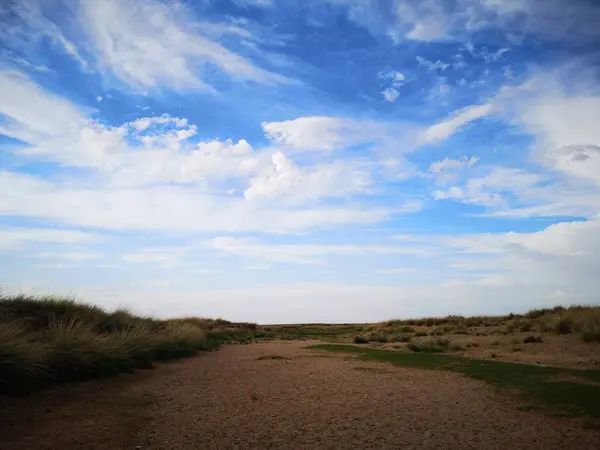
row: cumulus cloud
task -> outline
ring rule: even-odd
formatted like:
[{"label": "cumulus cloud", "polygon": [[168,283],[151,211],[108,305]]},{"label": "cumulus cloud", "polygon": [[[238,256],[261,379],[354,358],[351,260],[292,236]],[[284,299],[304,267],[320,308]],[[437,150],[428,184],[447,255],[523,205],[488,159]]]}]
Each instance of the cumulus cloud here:
[{"label": "cumulus cloud", "polygon": [[548,74],[545,81],[536,76],[514,93],[509,92],[506,99],[500,98],[498,113],[508,121],[516,125],[536,138],[534,156],[539,162],[568,175],[600,184],[600,128],[597,126],[600,108],[600,93],[593,82],[590,86],[576,86],[575,91],[567,93],[565,87],[561,87],[559,82],[565,76],[561,74]]},{"label": "cumulus cloud", "polygon": [[279,122],[264,122],[262,126],[266,136],[275,143],[287,146],[293,149],[313,151],[329,151],[363,143],[377,141],[381,136],[376,132],[381,131],[381,127],[376,124],[367,122],[360,122],[353,120],[339,117],[312,116]]},{"label": "cumulus cloud", "polygon": [[[90,119],[77,105],[43,90],[22,74],[4,71],[0,73],[0,90],[3,96],[0,112],[6,119],[0,132],[29,144],[12,148],[17,156],[31,160],[46,160],[59,165],[84,169],[94,179],[93,183],[77,178],[68,182],[56,179],[49,180],[24,173],[5,171],[0,173],[1,190],[8,193],[0,199],[0,214],[33,217],[81,226],[120,229],[162,229],[208,231],[264,231],[289,232],[317,226],[345,223],[371,223],[386,217],[398,208],[359,205],[319,206],[307,202],[300,207],[296,200],[330,199],[365,190],[369,182],[369,168],[339,163],[300,167],[290,161],[281,153],[269,151],[255,152],[247,141],[216,140],[204,142],[195,141],[196,127],[185,119],[171,116],[143,117],[118,126],[108,126]],[[333,132],[329,135],[337,145],[366,138],[361,134],[348,141],[344,135],[338,141]],[[248,199],[277,197],[279,201],[266,206]],[[246,190],[246,198],[230,194],[234,192]],[[342,128],[334,128],[338,134],[349,124],[342,122]],[[294,205],[285,199],[294,199]]]},{"label": "cumulus cloud", "polygon": [[398,98],[400,94],[398,90],[397,89],[392,87],[388,87],[382,91],[382,94],[385,100],[391,103],[394,103]]},{"label": "cumulus cloud", "polygon": [[244,192],[244,196],[250,200],[284,197],[295,200],[304,200],[318,198],[337,197],[366,192],[371,182],[369,173],[354,165],[350,162],[336,162],[328,164],[322,164],[310,169],[302,169],[298,167],[281,152],[277,152],[272,155],[273,165],[265,170],[258,176],[250,180],[248,189]]},{"label": "cumulus cloud", "polygon": [[381,93],[385,100],[391,103],[395,102],[400,95],[399,89],[406,83],[406,76],[402,72],[393,70],[386,73],[379,73],[378,77],[383,80],[388,86],[383,89]]}]

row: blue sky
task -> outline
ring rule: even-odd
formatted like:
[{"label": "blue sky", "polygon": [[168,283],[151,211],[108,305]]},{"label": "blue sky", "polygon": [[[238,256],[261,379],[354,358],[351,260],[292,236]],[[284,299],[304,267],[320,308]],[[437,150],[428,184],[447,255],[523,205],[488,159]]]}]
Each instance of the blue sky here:
[{"label": "blue sky", "polygon": [[139,313],[163,316],[200,315],[261,322],[362,322],[400,317],[451,314],[496,314],[555,304],[598,303],[600,251],[600,57],[600,6],[591,1],[562,2],[534,0],[381,1],[369,0],[282,1],[19,0],[0,5],[0,284],[5,291],[68,293],[111,309],[123,305]]}]

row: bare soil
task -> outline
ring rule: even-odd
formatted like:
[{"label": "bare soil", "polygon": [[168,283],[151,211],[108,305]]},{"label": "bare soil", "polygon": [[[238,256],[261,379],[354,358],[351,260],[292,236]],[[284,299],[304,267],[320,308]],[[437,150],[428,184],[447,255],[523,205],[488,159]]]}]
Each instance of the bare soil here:
[{"label": "bare soil", "polygon": [[600,431],[583,427],[581,420],[550,417],[539,412],[519,410],[519,405],[510,394],[455,373],[409,369],[304,349],[308,342],[291,341],[224,346],[221,350],[132,375],[61,386],[23,398],[0,398],[0,450],[137,449],[479,449],[600,449]]}]

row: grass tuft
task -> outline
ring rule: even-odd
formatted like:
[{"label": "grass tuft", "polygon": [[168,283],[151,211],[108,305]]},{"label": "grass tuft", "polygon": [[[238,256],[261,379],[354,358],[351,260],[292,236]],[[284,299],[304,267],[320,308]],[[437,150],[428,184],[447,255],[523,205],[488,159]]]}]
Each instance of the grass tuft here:
[{"label": "grass tuft", "polygon": [[[226,335],[234,341],[243,336],[246,342],[255,328],[206,319],[160,320],[137,316],[125,309],[108,312],[97,306],[76,302],[72,299],[53,296],[31,296],[2,294],[0,298],[0,393],[24,394],[53,383],[103,377],[152,367],[153,361],[162,361],[195,355],[198,350],[214,350],[222,343],[223,327],[238,326],[235,336]],[[212,330],[209,338],[208,323]]]}]

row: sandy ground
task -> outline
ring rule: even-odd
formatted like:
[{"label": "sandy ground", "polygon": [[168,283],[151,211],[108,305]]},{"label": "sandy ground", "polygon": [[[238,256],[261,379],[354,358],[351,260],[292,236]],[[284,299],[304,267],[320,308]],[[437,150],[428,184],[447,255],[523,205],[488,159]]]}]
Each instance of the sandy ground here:
[{"label": "sandy ground", "polygon": [[[42,449],[349,449],[600,449],[600,431],[584,429],[579,420],[551,417],[532,411],[520,411],[512,397],[485,384],[454,373],[407,369],[303,349],[307,342],[294,341],[225,346],[221,350],[132,375],[62,386],[22,399],[0,398],[0,448],[4,450]],[[272,355],[290,358],[283,360],[257,358]]]}]

